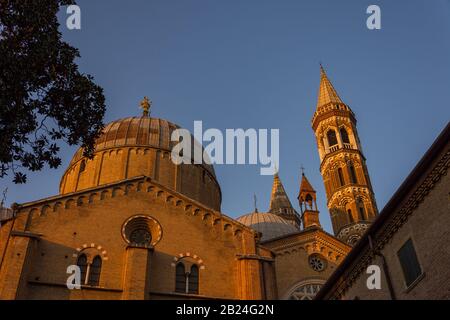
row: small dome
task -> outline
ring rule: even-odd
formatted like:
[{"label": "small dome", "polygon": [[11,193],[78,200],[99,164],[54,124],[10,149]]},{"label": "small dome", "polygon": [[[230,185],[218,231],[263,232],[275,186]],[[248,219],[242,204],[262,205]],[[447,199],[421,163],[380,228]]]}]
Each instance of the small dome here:
[{"label": "small dome", "polygon": [[245,225],[250,227],[255,230],[262,233],[262,241],[265,241],[276,238],[286,235],[294,233],[299,231],[296,227],[284,219],[277,215],[270,213],[266,213],[254,212],[249,214],[244,215],[238,218],[237,221]]}]

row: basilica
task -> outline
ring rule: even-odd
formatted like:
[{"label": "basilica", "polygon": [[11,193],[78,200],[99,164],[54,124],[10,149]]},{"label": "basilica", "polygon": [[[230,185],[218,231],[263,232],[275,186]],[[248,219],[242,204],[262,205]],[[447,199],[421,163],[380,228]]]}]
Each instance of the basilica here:
[{"label": "basilica", "polygon": [[[322,229],[316,201],[316,191],[304,173],[299,182],[298,196],[294,205],[288,197],[278,173],[274,175],[270,204],[267,210],[251,212],[234,219],[221,212],[222,193],[213,166],[208,164],[173,164],[171,133],[179,127],[167,120],[150,117],[148,100],[142,103],[144,111],[143,116],[120,119],[107,124],[96,143],[93,159],[84,158],[81,147],[75,154],[60,181],[59,194],[43,199],[15,205],[7,212],[13,212],[0,225],[0,299],[302,299],[312,299],[360,239],[378,214],[376,202],[357,130],[355,114],[340,97],[321,66],[320,84],[316,109],[312,111],[311,125],[316,137],[320,161],[320,171],[325,186],[328,210],[332,221],[333,235]],[[69,266],[79,266],[81,283],[78,288],[68,288]]]}]

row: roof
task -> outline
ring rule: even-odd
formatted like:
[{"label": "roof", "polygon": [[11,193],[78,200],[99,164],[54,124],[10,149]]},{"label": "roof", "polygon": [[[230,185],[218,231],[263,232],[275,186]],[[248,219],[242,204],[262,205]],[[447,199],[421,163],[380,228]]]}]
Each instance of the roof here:
[{"label": "roof", "polygon": [[397,209],[404,200],[423,178],[427,175],[431,168],[436,157],[437,157],[447,149],[448,153],[450,138],[450,121],[434,142],[400,186],[368,229],[352,250],[331,276],[319,292],[315,299],[319,300],[325,298],[326,294],[331,291],[334,285],[340,280],[346,281],[343,278],[345,271],[352,266],[353,262],[358,259],[359,255],[370,246],[370,238],[383,228],[384,224],[387,222],[398,212]]},{"label": "roof", "polygon": [[13,210],[9,208],[6,208],[2,206],[0,206],[0,222],[8,220],[12,218],[13,218]]},{"label": "roof", "polygon": [[305,192],[310,192],[314,193],[316,192],[305,175],[303,174],[302,173],[302,178],[300,186],[300,193]]},{"label": "roof", "polygon": [[274,178],[271,195],[269,212],[276,214],[290,214],[295,215],[296,213],[291,203],[277,172],[274,176]]},{"label": "roof", "polygon": [[[179,129],[179,126],[163,119],[143,116],[139,117],[129,117],[120,119],[112,122],[106,125],[98,139],[96,140],[95,147],[96,152],[112,148],[128,146],[145,146],[165,150],[171,152],[173,146],[178,142],[172,142],[171,137],[174,130]],[[76,152],[71,161],[69,167],[74,163],[80,160],[83,156],[83,149],[79,148]],[[201,165],[214,177],[216,177],[213,166],[205,162]],[[192,137],[191,148],[201,148],[201,144]]]},{"label": "roof", "polygon": [[319,108],[327,104],[332,103],[343,103],[337,92],[328,78],[322,66],[320,66],[321,76],[319,91],[318,95],[317,108]]},{"label": "roof", "polygon": [[262,233],[261,241],[266,241],[270,239],[281,237],[286,235],[298,232],[298,230],[295,226],[279,216],[274,214],[270,213],[253,212],[240,217],[235,220],[257,231]]}]

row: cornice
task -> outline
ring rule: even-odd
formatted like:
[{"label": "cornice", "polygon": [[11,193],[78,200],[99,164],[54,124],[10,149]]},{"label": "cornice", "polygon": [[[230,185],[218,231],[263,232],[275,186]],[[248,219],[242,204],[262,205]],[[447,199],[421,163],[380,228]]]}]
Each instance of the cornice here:
[{"label": "cornice", "polygon": [[189,215],[196,216],[201,220],[206,221],[208,225],[212,228],[216,227],[220,224],[222,232],[231,234],[235,237],[240,237],[242,232],[251,233],[255,239],[259,239],[259,233],[251,228],[220,212],[206,206],[201,203],[191,199],[186,196],[159,183],[146,176],[140,176],[109,184],[51,197],[19,205],[17,216],[24,214],[28,214],[28,219],[26,231],[32,220],[44,218],[46,215],[63,214],[65,210],[74,207],[88,207],[102,202],[108,199],[119,197],[125,197],[133,193],[140,192],[149,194],[150,197],[156,198],[168,204],[179,208]]}]

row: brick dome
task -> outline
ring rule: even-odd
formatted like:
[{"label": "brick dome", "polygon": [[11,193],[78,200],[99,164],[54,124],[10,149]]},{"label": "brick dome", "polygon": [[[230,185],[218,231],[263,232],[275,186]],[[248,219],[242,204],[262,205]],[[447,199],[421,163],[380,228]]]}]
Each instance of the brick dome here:
[{"label": "brick dome", "polygon": [[[170,155],[172,148],[176,143],[171,141],[172,132],[180,127],[166,120],[144,116],[140,117],[130,117],[114,121],[105,126],[102,135],[96,140],[94,158],[88,159],[84,157],[82,147],[77,150],[61,180],[59,193],[64,194],[119,181],[128,178],[145,175],[151,177],[167,187],[175,190],[216,210],[220,209],[221,197],[220,187],[216,178],[213,166],[205,163],[196,165],[183,164],[178,166],[173,163]],[[192,146],[201,146],[192,138]]]}]

